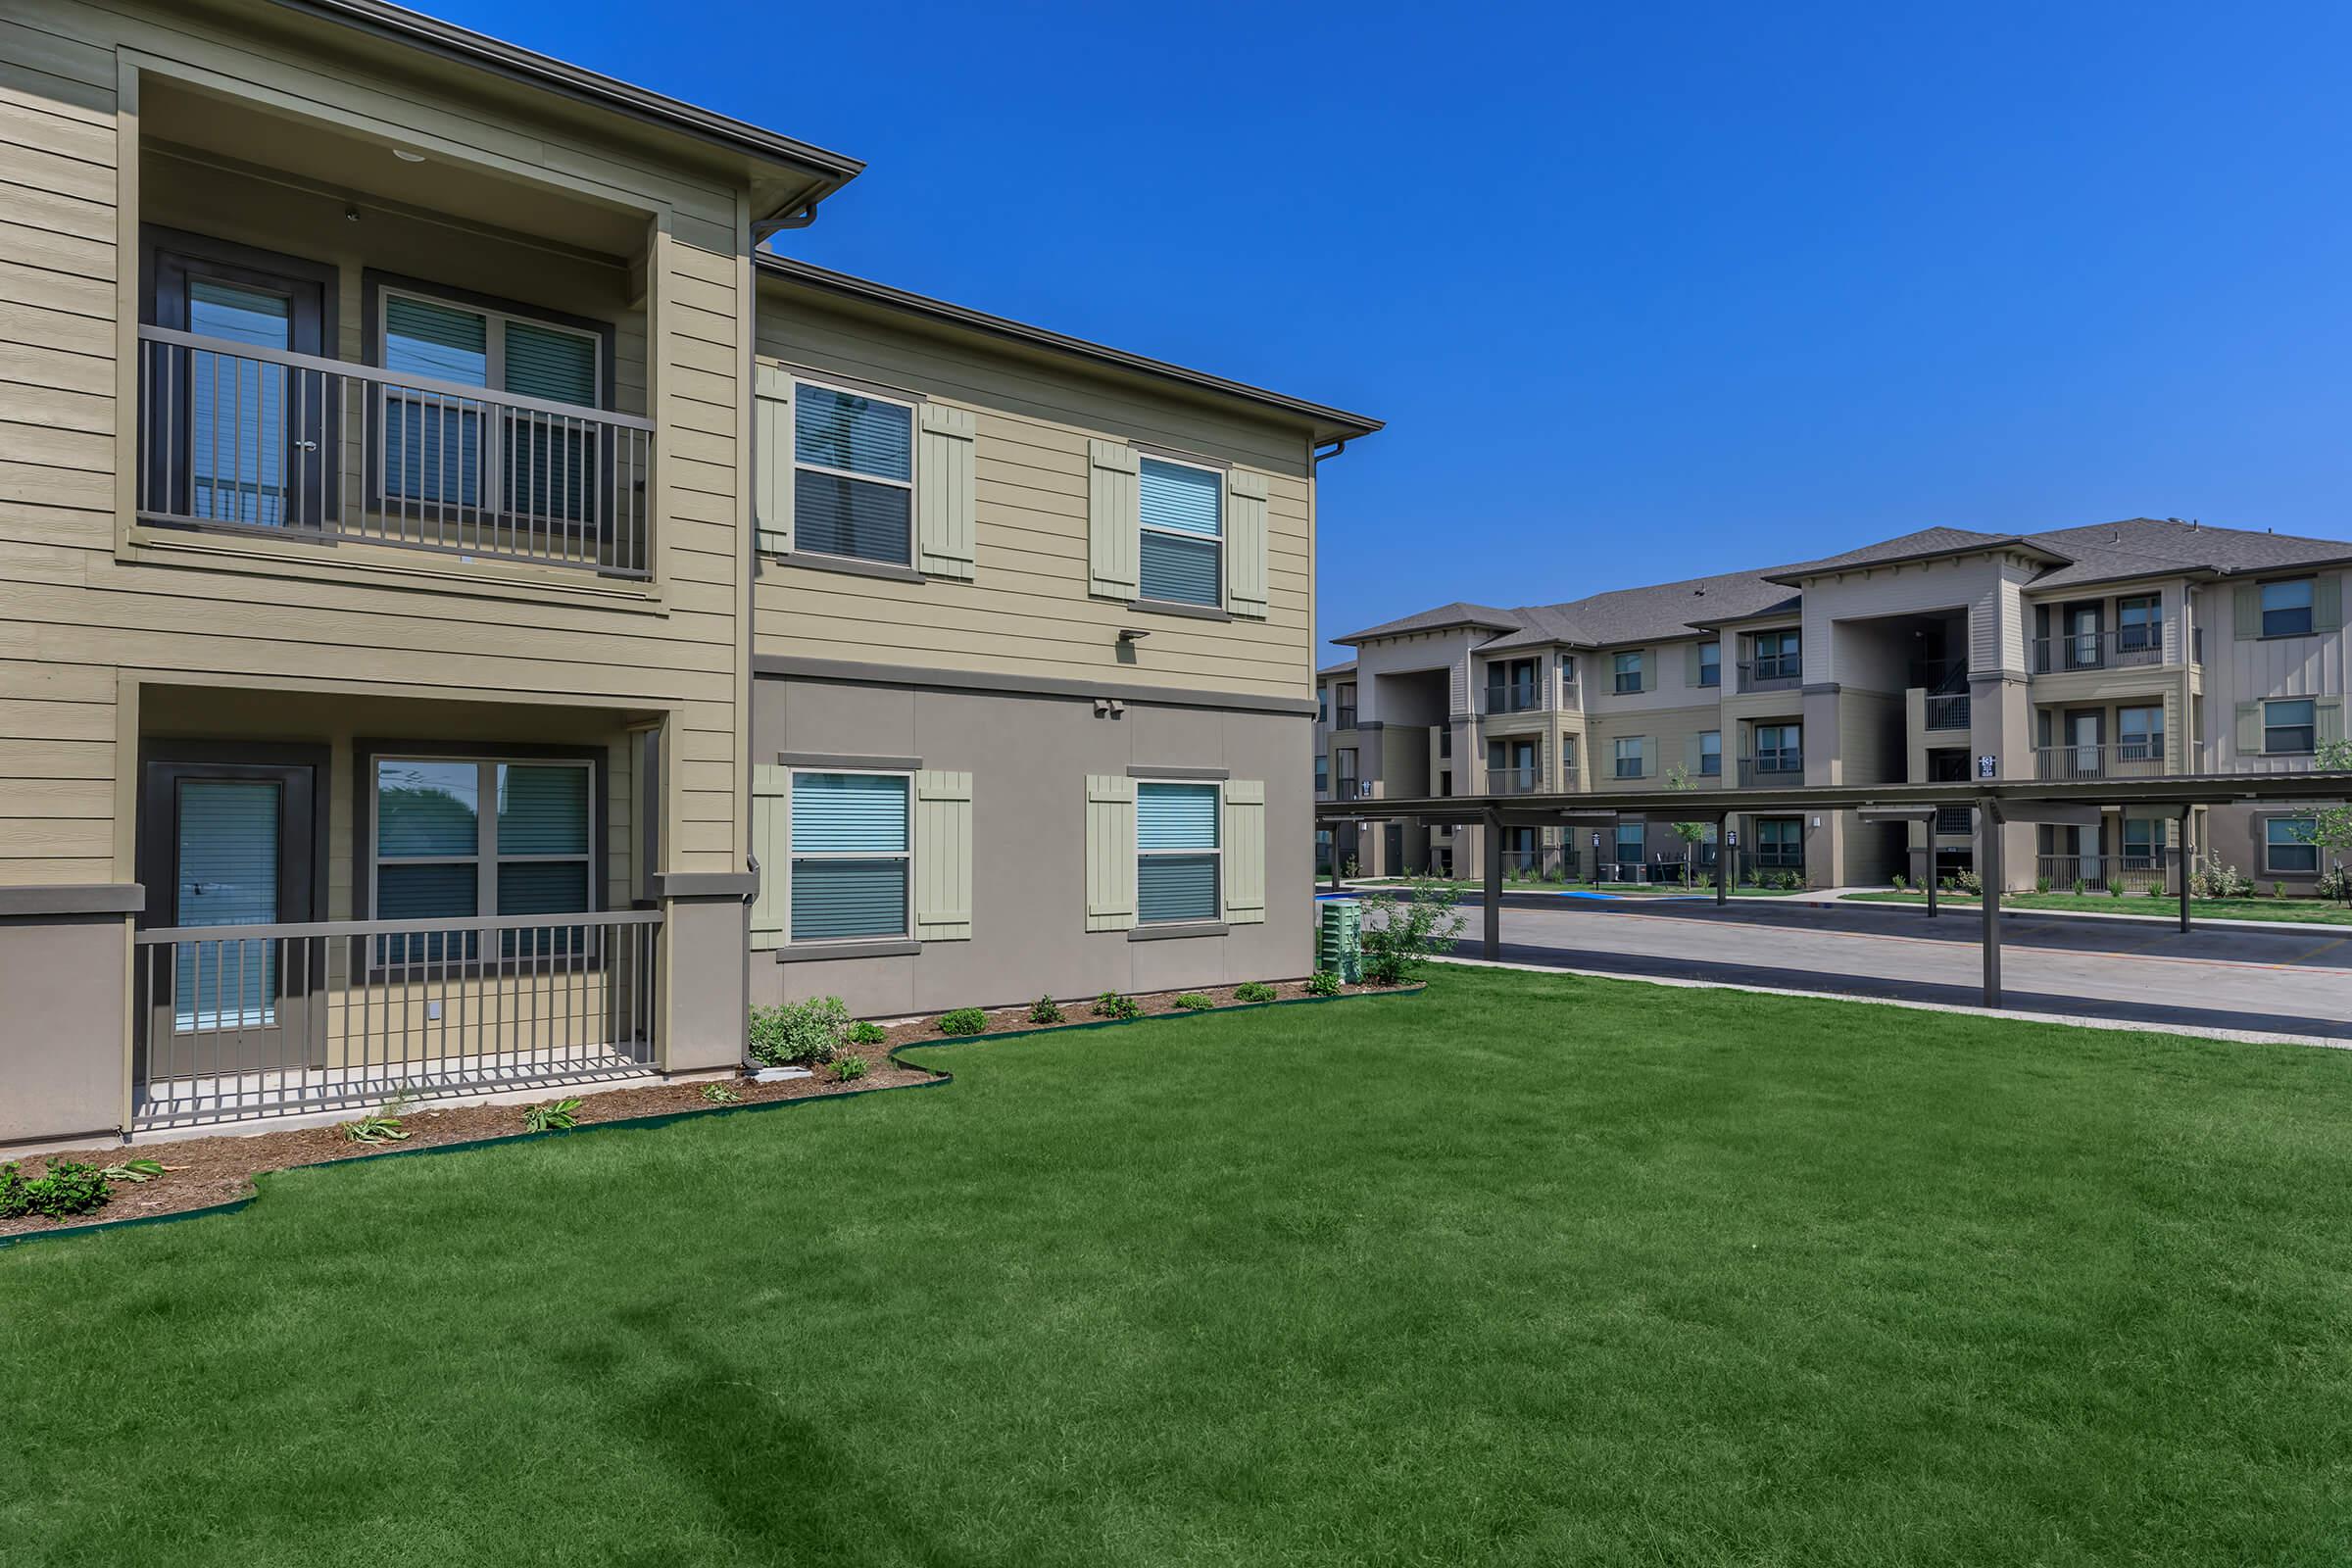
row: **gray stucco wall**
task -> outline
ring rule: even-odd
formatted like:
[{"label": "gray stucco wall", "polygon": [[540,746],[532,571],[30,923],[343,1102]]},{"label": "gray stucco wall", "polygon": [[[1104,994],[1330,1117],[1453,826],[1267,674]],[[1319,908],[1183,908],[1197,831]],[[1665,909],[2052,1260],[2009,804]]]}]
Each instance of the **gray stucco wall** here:
[{"label": "gray stucco wall", "polygon": [[[973,774],[973,935],[970,941],[927,943],[914,955],[780,962],[772,953],[752,955],[753,1004],[837,994],[860,1016],[886,1016],[1030,1001],[1047,991],[1063,1000],[1112,989],[1139,992],[1302,975],[1312,969],[1312,782],[1309,716],[1127,701],[1115,716],[1086,697],[1003,693],[763,674],[754,683],[754,755],[763,762],[787,753],[919,759],[922,766]],[[1085,779],[1091,773],[1123,773],[1130,767],[1217,768],[1265,783],[1267,919],[1217,935],[1148,941],[1085,930]]]},{"label": "gray stucco wall", "polygon": [[7,1014],[0,1037],[0,1145],[119,1131],[126,1083],[123,1042],[128,915],[109,913],[0,916],[0,999],[5,999]]}]

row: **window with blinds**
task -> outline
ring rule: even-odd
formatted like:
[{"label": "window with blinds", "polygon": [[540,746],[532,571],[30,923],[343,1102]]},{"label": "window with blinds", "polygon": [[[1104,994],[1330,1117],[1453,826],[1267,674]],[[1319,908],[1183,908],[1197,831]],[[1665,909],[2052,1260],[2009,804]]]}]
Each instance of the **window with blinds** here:
[{"label": "window with blinds", "polygon": [[1143,923],[1214,921],[1220,917],[1220,788],[1212,783],[1143,782],[1137,786],[1138,878],[1137,918]]},{"label": "window with blinds", "polygon": [[903,774],[797,771],[792,774],[789,817],[791,943],[902,938],[909,935],[908,899],[910,859],[909,778]]},{"label": "window with blinds", "polygon": [[803,380],[795,386],[793,504],[794,549],[895,565],[911,565],[913,486],[913,406],[909,403]]},{"label": "window with blinds", "polygon": [[[597,482],[591,430],[557,416],[508,409],[423,388],[388,390],[383,402],[383,493],[390,498],[480,508],[494,500],[503,511],[531,516],[577,520],[592,515]],[[602,341],[595,334],[488,310],[388,290],[382,296],[380,363],[394,373],[594,410],[600,404]],[[486,497],[484,474],[499,475],[498,495]]]},{"label": "window with blinds", "polygon": [[[527,915],[580,912],[594,909],[592,767],[586,760],[539,762],[380,757],[375,763],[372,915],[382,920],[469,919],[481,914]],[[380,962],[438,961],[445,956],[478,957],[478,940],[468,932],[460,947],[447,944],[445,932],[379,938]],[[569,953],[582,934],[565,927],[555,938],[557,950]],[[517,951],[516,933],[506,932],[500,945],[510,956]]]},{"label": "window with blinds", "polygon": [[1139,484],[1141,530],[1140,555],[1140,591],[1142,598],[1214,608],[1222,604],[1223,474],[1216,470],[1147,457],[1140,460]]}]

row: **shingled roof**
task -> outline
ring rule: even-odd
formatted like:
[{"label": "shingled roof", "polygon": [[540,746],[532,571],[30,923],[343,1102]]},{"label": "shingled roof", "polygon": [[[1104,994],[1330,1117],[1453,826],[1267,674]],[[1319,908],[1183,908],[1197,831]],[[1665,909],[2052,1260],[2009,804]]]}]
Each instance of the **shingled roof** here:
[{"label": "shingled roof", "polygon": [[1449,604],[1331,639],[1335,643],[1347,644],[1368,639],[1463,626],[1482,627],[1506,631],[1518,628],[1522,623],[1515,612],[1458,601]]}]

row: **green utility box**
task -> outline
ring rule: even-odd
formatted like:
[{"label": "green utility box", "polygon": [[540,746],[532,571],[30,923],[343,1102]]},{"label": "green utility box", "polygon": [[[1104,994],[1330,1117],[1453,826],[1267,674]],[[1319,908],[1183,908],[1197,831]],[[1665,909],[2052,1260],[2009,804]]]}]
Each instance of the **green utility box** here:
[{"label": "green utility box", "polygon": [[1326,900],[1320,902],[1316,955],[1316,969],[1336,973],[1347,983],[1360,983],[1362,976],[1362,904],[1355,900]]}]

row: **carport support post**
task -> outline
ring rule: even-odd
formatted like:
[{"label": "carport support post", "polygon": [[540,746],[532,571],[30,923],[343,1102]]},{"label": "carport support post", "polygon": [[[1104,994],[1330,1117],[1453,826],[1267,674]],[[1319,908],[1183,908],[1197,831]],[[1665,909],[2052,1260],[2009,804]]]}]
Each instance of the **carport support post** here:
[{"label": "carport support post", "polygon": [[2001,827],[1994,800],[1989,796],[1980,798],[1977,808],[1978,837],[1978,871],[1982,887],[1983,950],[1983,1004],[1988,1008],[2001,1006],[1999,906],[2003,877],[2001,854]]},{"label": "carport support post", "polygon": [[1499,810],[1491,808],[1485,812],[1484,825],[1483,953],[1488,960],[1498,960],[1500,953],[1500,903],[1503,873],[1502,817]]},{"label": "carport support post", "polygon": [[1934,823],[1932,817],[1929,826],[1928,843],[1923,861],[1927,903],[1926,907],[1927,917],[1932,919],[1938,916],[1938,878],[1936,873]]},{"label": "carport support post", "polygon": [[2190,852],[2193,806],[2184,804],[2180,808],[2180,852],[2178,856],[2179,899],[2179,928],[2184,934],[2192,930],[2190,881],[2191,858]]},{"label": "carport support post", "polygon": [[1727,813],[1718,815],[1716,844],[1718,852],[1715,882],[1715,901],[1718,906],[1728,906],[1729,884],[1729,858],[1731,852],[1727,846],[1728,824],[1732,817]]}]

